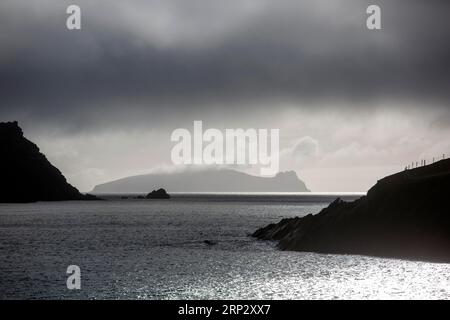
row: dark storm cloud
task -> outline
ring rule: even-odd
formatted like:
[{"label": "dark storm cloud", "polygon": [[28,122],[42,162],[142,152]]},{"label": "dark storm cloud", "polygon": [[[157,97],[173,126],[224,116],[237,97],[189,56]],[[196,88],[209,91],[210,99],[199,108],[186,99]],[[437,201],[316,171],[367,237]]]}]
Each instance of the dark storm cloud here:
[{"label": "dark storm cloud", "polygon": [[81,31],[65,31],[65,1],[42,1],[29,5],[27,1],[5,1],[0,4],[1,45],[0,62],[0,118],[17,117],[50,121],[65,126],[88,127],[104,118],[108,124],[115,120],[143,116],[177,116],[226,106],[230,111],[251,112],[276,105],[281,102],[305,106],[338,102],[354,108],[361,108],[373,101],[382,99],[423,104],[429,109],[436,107],[449,107],[450,67],[450,20],[447,16],[450,6],[449,1],[370,1],[382,7],[382,31],[369,31],[365,27],[367,1],[209,1],[111,1],[79,2],[82,9],[83,27]]}]

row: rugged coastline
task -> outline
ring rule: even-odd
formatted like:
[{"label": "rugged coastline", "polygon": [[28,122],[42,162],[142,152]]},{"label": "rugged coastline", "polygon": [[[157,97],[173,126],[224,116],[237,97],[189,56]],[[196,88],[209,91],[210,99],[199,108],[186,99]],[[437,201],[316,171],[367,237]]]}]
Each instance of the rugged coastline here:
[{"label": "rugged coastline", "polygon": [[443,160],[430,165],[404,171],[382,179],[363,197],[353,202],[347,202],[337,199],[316,215],[311,214],[304,217],[285,219],[257,230],[252,236],[259,239],[278,241],[279,249],[322,253],[355,254],[433,261],[450,261],[450,203],[447,199],[450,193],[450,160]]}]

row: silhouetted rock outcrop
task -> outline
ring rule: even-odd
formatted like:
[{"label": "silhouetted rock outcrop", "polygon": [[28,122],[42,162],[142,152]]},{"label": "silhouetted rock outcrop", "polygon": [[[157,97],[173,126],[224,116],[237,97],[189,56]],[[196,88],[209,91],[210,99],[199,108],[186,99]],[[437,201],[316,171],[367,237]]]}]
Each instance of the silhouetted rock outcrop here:
[{"label": "silhouetted rock outcrop", "polygon": [[1,172],[0,187],[0,202],[8,202],[13,203],[43,201],[74,200],[98,200],[96,196],[82,194],[75,188],[69,184],[59,170],[53,166],[39,150],[37,146],[25,138],[22,131],[17,122],[9,122],[5,123],[0,123],[0,168]]},{"label": "silhouetted rock outcrop", "polygon": [[170,199],[170,195],[167,193],[165,189],[161,188],[157,190],[153,190],[151,193],[147,194],[146,198],[149,199]]},{"label": "silhouetted rock outcrop", "polygon": [[338,199],[316,215],[310,215],[300,218],[283,219],[279,223],[270,225],[256,231],[252,236],[266,240],[278,240],[280,249],[287,250],[348,254],[358,254],[426,260],[450,261],[450,177],[450,160],[444,160],[431,165],[399,173],[382,179],[368,192],[367,196],[348,203]]}]

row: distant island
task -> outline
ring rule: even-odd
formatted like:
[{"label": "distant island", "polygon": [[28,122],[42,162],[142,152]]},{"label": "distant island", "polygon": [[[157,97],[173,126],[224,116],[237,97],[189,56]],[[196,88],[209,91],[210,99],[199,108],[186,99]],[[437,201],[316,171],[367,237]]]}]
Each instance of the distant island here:
[{"label": "distant island", "polygon": [[95,196],[82,194],[74,187],[68,183],[60,171],[50,163],[35,144],[28,140],[23,136],[23,132],[16,121],[14,122],[4,122],[0,123],[0,168],[1,172],[0,187],[0,203],[23,203],[41,201],[84,200],[99,200]]},{"label": "distant island", "polygon": [[157,174],[151,174],[128,177],[96,186],[91,193],[97,194],[114,193],[144,193],[154,186],[161,186],[172,192],[275,192],[309,192],[304,182],[299,179],[294,171],[282,172],[273,177],[262,177],[254,176],[234,170],[226,169],[207,169],[203,170],[189,170],[177,173]]},{"label": "distant island", "polygon": [[316,215],[308,215],[304,217],[284,219],[277,223],[269,225],[256,231],[253,236],[260,239],[278,241],[279,249],[288,250],[342,254],[357,254],[434,261],[450,262],[450,160],[442,160],[434,164],[404,171],[381,180],[363,197],[353,202],[345,202],[339,199]]}]

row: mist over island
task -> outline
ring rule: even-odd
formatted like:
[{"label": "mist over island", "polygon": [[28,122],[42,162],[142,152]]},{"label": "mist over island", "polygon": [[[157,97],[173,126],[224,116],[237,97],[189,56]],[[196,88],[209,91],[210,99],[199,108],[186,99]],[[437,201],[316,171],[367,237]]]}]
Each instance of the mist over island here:
[{"label": "mist over island", "polygon": [[197,193],[214,192],[310,192],[304,182],[298,178],[297,174],[293,171],[279,173],[273,177],[264,177],[254,176],[241,172],[229,169],[206,169],[202,170],[191,170],[175,173],[151,174],[128,177],[121,179],[98,185],[91,192],[95,194],[108,193],[144,193],[156,186],[165,188],[171,192],[193,192]]}]

